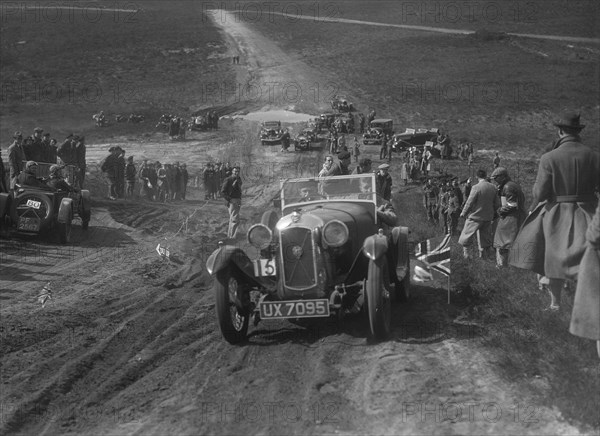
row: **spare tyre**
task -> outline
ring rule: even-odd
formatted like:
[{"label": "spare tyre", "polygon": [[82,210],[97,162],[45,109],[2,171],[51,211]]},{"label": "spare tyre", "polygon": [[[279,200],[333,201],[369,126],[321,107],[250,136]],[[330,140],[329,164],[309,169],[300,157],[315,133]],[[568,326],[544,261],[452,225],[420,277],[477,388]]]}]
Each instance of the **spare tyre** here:
[{"label": "spare tyre", "polygon": [[20,217],[38,218],[40,221],[40,228],[47,227],[51,222],[55,213],[52,199],[46,194],[39,192],[26,191],[17,195],[11,203],[11,219],[17,226]]}]

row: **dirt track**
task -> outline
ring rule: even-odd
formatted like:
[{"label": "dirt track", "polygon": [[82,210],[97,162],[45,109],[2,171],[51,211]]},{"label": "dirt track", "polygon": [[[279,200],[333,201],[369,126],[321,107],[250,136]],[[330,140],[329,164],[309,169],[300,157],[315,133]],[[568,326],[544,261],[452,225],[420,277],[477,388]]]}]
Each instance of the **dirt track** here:
[{"label": "dirt track", "polygon": [[[216,325],[210,280],[204,271],[204,257],[224,234],[227,222],[225,208],[217,201],[207,203],[194,198],[184,204],[167,205],[97,201],[89,233],[76,230],[72,249],[49,242],[3,242],[1,292],[3,358],[1,403],[3,433],[42,434],[361,434],[578,434],[578,430],[562,422],[560,413],[538,405],[549,390],[543,379],[534,379],[529,386],[514,385],[494,372],[495,356],[485,353],[480,343],[485,334],[477,325],[463,324],[445,300],[445,290],[415,287],[411,304],[397,308],[391,340],[378,344],[367,343],[367,320],[360,318],[350,319],[342,326],[328,322],[306,325],[275,321],[263,323],[251,331],[250,344],[233,348],[222,339]],[[219,23],[230,36],[232,48],[244,54],[240,74],[250,84],[322,81],[321,77],[298,59],[289,59],[277,46],[234,19]],[[276,187],[247,186],[243,215],[252,223]],[[257,147],[251,153],[256,162],[266,159],[292,162],[295,158]],[[191,140],[187,159],[202,160],[215,151]],[[53,298],[43,309],[35,299],[45,282],[52,282]],[[160,259],[154,249],[159,241],[168,244],[175,256],[171,261]],[[161,153],[165,144],[149,141],[142,146],[149,158]],[[304,100],[297,109],[318,113],[324,101]],[[188,234],[173,236],[193,213]],[[92,159],[99,159],[106,146],[90,146]],[[255,103],[267,108],[287,106],[279,100]],[[307,166],[315,154],[301,158]]]}]

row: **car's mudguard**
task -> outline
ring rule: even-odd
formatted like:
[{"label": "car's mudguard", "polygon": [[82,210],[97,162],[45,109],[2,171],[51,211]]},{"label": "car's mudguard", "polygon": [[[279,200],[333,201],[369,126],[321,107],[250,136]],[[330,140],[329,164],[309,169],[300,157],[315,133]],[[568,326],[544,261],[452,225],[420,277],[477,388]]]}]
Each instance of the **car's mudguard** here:
[{"label": "car's mudguard", "polygon": [[253,264],[244,251],[237,247],[230,245],[223,245],[218,248],[208,257],[206,264],[207,271],[212,275],[225,268],[231,263],[234,263],[239,269],[243,273],[254,282],[256,282],[254,275],[254,268]]},{"label": "car's mudguard", "polygon": [[400,227],[392,228],[391,238],[395,249],[395,269],[398,280],[402,280],[406,275],[411,273],[408,269],[410,252],[408,242],[409,231],[408,227]]},{"label": "car's mudguard", "polygon": [[73,200],[70,198],[63,198],[61,201],[58,212],[57,219],[58,223],[69,223],[72,218],[72,204]]},{"label": "car's mudguard", "polygon": [[387,253],[388,249],[388,240],[387,236],[379,234],[375,234],[366,238],[363,243],[363,252],[368,258],[372,260],[376,260],[383,256]]},{"label": "car's mudguard", "polygon": [[4,219],[4,218],[8,213],[9,215],[11,197],[9,193],[0,193],[0,219]]}]

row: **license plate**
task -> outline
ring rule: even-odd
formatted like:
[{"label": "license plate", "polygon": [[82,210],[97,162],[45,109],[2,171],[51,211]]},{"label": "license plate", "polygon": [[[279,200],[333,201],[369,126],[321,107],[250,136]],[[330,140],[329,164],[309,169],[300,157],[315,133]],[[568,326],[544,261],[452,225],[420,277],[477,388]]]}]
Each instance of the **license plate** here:
[{"label": "license plate", "polygon": [[276,276],[276,263],[274,258],[270,259],[259,259],[254,261],[254,272],[256,277]]},{"label": "license plate", "polygon": [[330,316],[329,303],[327,299],[317,299],[315,300],[281,301],[277,302],[267,301],[260,302],[260,315],[262,319],[274,319],[297,318],[325,317]]},{"label": "license plate", "polygon": [[25,231],[32,231],[36,232],[39,231],[40,227],[40,220],[36,218],[26,217],[20,217],[18,221],[17,228],[18,230]]},{"label": "license plate", "polygon": [[26,205],[27,206],[35,209],[39,209],[41,205],[41,203],[42,202],[29,199],[28,198]]}]

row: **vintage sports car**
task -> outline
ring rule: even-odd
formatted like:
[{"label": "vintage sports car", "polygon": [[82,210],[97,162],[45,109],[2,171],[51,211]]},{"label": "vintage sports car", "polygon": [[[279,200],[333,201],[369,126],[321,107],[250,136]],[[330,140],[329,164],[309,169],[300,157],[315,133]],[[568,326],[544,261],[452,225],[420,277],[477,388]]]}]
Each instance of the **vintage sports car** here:
[{"label": "vintage sports car", "polygon": [[[76,192],[57,191],[50,189],[46,190],[27,186],[22,187],[18,185],[8,193],[0,193],[0,226],[17,233],[33,235],[49,231],[57,233],[61,243],[70,243],[72,222],[76,215],[80,217],[83,230],[87,230],[91,219],[90,194],[88,190],[83,190]],[[68,166],[62,171],[66,173],[66,180],[75,187],[75,174],[78,169],[72,166]],[[37,174],[47,174],[50,163],[38,163]]]},{"label": "vintage sports car", "polygon": [[415,146],[422,149],[426,142],[436,142],[440,130],[436,128],[428,129],[411,129],[407,128],[405,132],[393,135],[392,140],[392,146],[394,151],[398,152],[403,151],[413,146]]},{"label": "vintage sports car", "polygon": [[375,338],[382,339],[389,333],[392,313],[391,299],[404,300],[408,298],[410,282],[408,228],[395,226],[382,216],[375,190],[375,174],[367,174],[318,178],[289,179],[281,182],[280,201],[281,217],[274,211],[266,211],[260,222],[248,230],[247,237],[256,254],[251,256],[239,246],[222,244],[209,257],[206,264],[208,272],[214,277],[214,289],[218,322],[223,337],[233,345],[246,339],[250,319],[257,325],[261,319],[288,319],[327,317],[334,315],[341,319],[345,314],[366,311],[369,317],[370,329]]},{"label": "vintage sports car", "polygon": [[261,143],[263,145],[271,145],[280,143],[282,139],[284,132],[281,126],[281,121],[268,121],[262,123],[260,135]]},{"label": "vintage sports car", "polygon": [[363,144],[368,145],[382,145],[385,135],[393,135],[393,121],[390,119],[376,119],[372,120],[367,130],[363,135]]},{"label": "vintage sports car", "polygon": [[346,96],[340,95],[336,95],[338,96],[334,96],[333,100],[331,101],[331,105],[332,109],[341,112],[352,112],[355,110],[353,104],[349,102]]}]

